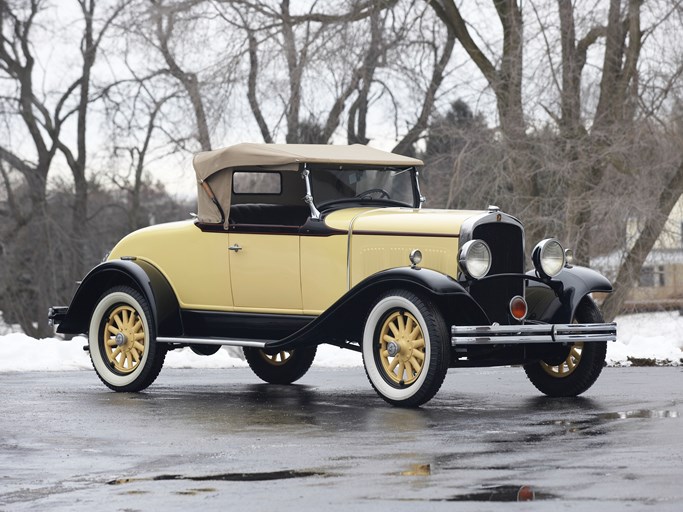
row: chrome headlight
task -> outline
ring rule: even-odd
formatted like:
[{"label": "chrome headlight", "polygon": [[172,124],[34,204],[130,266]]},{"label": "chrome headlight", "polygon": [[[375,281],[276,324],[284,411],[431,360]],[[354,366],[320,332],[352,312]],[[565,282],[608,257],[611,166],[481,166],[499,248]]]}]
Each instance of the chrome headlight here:
[{"label": "chrome headlight", "polygon": [[487,275],[491,266],[491,253],[487,244],[481,240],[472,240],[465,243],[460,250],[458,259],[461,270],[469,277],[475,279],[479,279]]},{"label": "chrome headlight", "polygon": [[536,270],[541,277],[551,278],[559,274],[566,262],[564,249],[558,240],[552,238],[545,239],[538,243],[533,250],[532,255],[532,261]]}]

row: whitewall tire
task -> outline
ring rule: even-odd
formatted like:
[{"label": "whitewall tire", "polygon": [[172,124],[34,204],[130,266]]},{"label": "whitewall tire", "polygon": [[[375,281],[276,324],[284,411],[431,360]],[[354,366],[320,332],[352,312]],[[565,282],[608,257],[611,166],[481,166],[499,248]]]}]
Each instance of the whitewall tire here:
[{"label": "whitewall tire", "polygon": [[89,329],[89,352],[94,369],[104,384],[116,391],[139,391],[149,386],[157,377],[165,360],[166,346],[156,343],[155,327],[148,302],[138,291],[129,287],[121,286],[110,289],[101,296],[92,314]]},{"label": "whitewall tire", "polygon": [[367,376],[374,389],[387,402],[397,406],[416,407],[430,400],[441,387],[448,368],[450,357],[447,329],[442,316],[431,302],[410,291],[404,290],[393,290],[382,295],[371,308],[366,320],[363,334],[362,347],[363,360]]}]

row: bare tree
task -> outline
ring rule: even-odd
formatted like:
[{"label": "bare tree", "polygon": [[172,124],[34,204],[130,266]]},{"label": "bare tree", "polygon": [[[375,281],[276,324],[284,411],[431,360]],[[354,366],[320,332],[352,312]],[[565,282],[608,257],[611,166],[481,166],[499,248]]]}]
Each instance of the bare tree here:
[{"label": "bare tree", "polygon": [[501,135],[508,149],[505,163],[507,172],[511,178],[510,185],[511,209],[517,214],[527,219],[527,236],[532,239],[538,239],[544,231],[540,206],[538,201],[539,193],[538,175],[532,167],[534,161],[528,157],[532,154],[527,133],[527,122],[523,109],[524,26],[521,6],[514,0],[493,0],[493,5],[500,24],[499,29],[502,34],[502,47],[499,55],[487,53],[488,48],[477,42],[454,0],[433,0],[428,3],[443,22],[455,36],[485,79],[495,96]]},{"label": "bare tree", "polygon": [[[2,39],[0,43],[0,71],[9,91],[2,100],[9,107],[6,112],[16,120],[7,119],[8,126],[15,126],[17,120],[30,136],[31,146],[28,159],[20,152],[25,150],[1,145],[0,157],[8,166],[21,174],[25,181],[27,194],[31,201],[30,213],[13,215],[20,226],[27,223],[28,216],[32,218],[32,228],[41,240],[52,243],[60,256],[26,270],[28,274],[27,282],[36,282],[33,295],[27,295],[31,300],[23,304],[30,310],[21,326],[28,332],[44,335],[49,332],[46,324],[45,313],[48,303],[57,296],[69,296],[72,287],[66,288],[53,277],[66,273],[67,282],[80,278],[86,265],[85,244],[87,229],[87,188],[86,164],[87,154],[86,131],[89,106],[93,99],[90,90],[91,74],[102,39],[113,21],[128,2],[117,3],[97,28],[98,20],[95,15],[96,0],[78,0],[83,28],[80,44],[81,68],[62,91],[51,90],[47,94],[40,91],[41,84],[35,82],[37,72],[35,52],[36,19],[49,9],[41,0],[32,0],[25,9],[12,7],[6,2],[0,3],[0,20],[2,28]],[[62,224],[57,231],[47,212],[47,178],[58,151],[64,157],[73,177],[74,194],[70,207],[72,214],[67,231]],[[3,177],[9,195],[14,195],[7,177],[7,171],[3,169]],[[75,118],[75,134],[67,123]],[[69,241],[65,244],[58,244],[60,237]],[[46,254],[52,254],[49,246]]]},{"label": "bare tree", "polygon": [[[226,23],[244,32],[246,36],[248,63],[248,78],[247,97],[251,111],[264,141],[273,143],[281,118],[285,123],[285,142],[328,142],[338,126],[345,104],[355,91],[361,79],[362,70],[357,65],[348,72],[342,72],[340,81],[331,98],[331,105],[324,117],[312,112],[305,116],[302,112],[307,92],[321,93],[319,85],[325,82],[324,77],[315,76],[315,67],[327,58],[339,62],[339,56],[333,48],[346,29],[344,22],[357,17],[361,19],[370,14],[359,14],[355,9],[343,14],[327,15],[315,12],[315,3],[304,15],[292,14],[289,0],[284,0],[276,6],[268,6],[246,2],[228,3],[225,9],[217,8]],[[283,66],[287,73],[286,88],[272,90],[272,82],[279,81],[275,77]],[[269,84],[267,93],[261,93],[259,80]],[[316,83],[312,88],[307,86],[307,73]],[[274,91],[280,104],[276,107],[273,101]],[[270,107],[264,108],[264,96]],[[371,7],[368,12],[375,13],[377,8]],[[280,112],[272,116],[274,108]]]},{"label": "bare tree", "polygon": [[[661,158],[655,157],[648,167],[637,170],[638,151],[643,151],[643,129],[652,130],[642,117],[652,116],[655,108],[645,105],[639,66],[644,39],[677,9],[660,6],[654,14],[651,28],[643,28],[641,18],[642,1],[634,0],[610,0],[606,19],[602,22],[598,10],[583,17],[580,28],[576,23],[575,4],[568,0],[558,0],[554,17],[559,30],[553,35],[553,21],[548,21],[540,14],[543,7],[533,2],[528,4],[547,48],[548,71],[557,93],[559,109],[544,104],[545,111],[556,125],[549,131],[540,131],[530,123],[524,109],[524,53],[529,43],[524,36],[524,14],[521,4],[508,0],[493,0],[492,5],[500,22],[498,34],[502,41],[498,53],[493,52],[481,36],[472,34],[472,29],[453,0],[433,0],[430,4],[442,21],[450,28],[481,73],[495,96],[500,130],[507,147],[508,192],[514,199],[510,202],[513,212],[531,221],[527,234],[532,239],[540,239],[549,229],[558,209],[564,212],[564,234],[582,262],[588,262],[593,245],[592,235],[596,222],[603,224],[603,229],[619,231],[616,226],[624,223],[624,211],[610,199],[616,182],[625,187],[617,191],[625,197],[635,197],[633,185],[620,176],[647,172],[660,167]],[[630,275],[639,271],[642,262],[659,235],[665,219],[683,190],[678,179],[678,163],[662,170],[661,177],[647,182],[657,203],[648,211],[639,240],[631,249],[635,254],[627,255],[624,260]],[[584,71],[590,51],[594,63],[597,55],[601,55],[595,107],[591,108],[582,96],[588,84],[596,75],[595,69]],[[619,309],[621,293],[615,293],[605,302],[606,316],[613,316]],[[634,277],[625,279],[625,267],[618,272],[618,287],[633,282]],[[556,55],[552,37],[557,37],[561,53]],[[557,73],[554,63],[557,56],[561,64]],[[608,210],[603,204],[610,206],[612,215],[602,216]],[[672,76],[679,76],[679,69],[670,70]],[[555,212],[548,210],[554,204]]]},{"label": "bare tree", "polygon": [[[431,54],[430,64],[432,69],[430,78],[423,92],[423,99],[421,107],[414,123],[393,149],[394,152],[408,155],[427,127],[434,110],[437,95],[446,75],[447,68],[451,60],[456,41],[455,33],[447,25],[445,42],[441,42],[438,32],[429,21],[425,21],[428,13],[423,11],[418,18],[427,25],[424,29],[421,25],[417,31],[420,35],[420,46],[426,47]],[[406,76],[412,76],[407,69],[405,69]],[[421,78],[417,76],[412,79],[417,81]],[[427,32],[423,37],[422,32]],[[404,45],[398,44],[399,48]],[[430,59],[425,59],[428,63]]]},{"label": "bare tree", "polygon": [[178,93],[172,92],[158,99],[152,95],[160,90],[151,91],[147,80],[139,79],[120,83],[108,88],[105,94],[105,102],[112,127],[112,143],[111,154],[114,168],[118,169],[123,166],[127,166],[129,171],[125,174],[119,171],[111,172],[110,179],[117,189],[124,192],[127,199],[125,212],[128,220],[128,231],[132,231],[150,224],[149,212],[143,207],[142,197],[146,183],[146,171],[150,160],[164,157],[168,152],[167,145],[178,141],[161,139],[158,132],[164,132],[164,108]]},{"label": "bare tree", "polygon": [[196,137],[202,151],[208,151],[212,149],[210,133],[207,118],[204,96],[200,91],[201,84],[197,73],[182,68],[171,48],[171,43],[176,26],[176,21],[180,14],[188,10],[187,4],[181,4],[169,7],[161,1],[149,0],[154,7],[149,11],[155,26],[156,44],[167,66],[166,71],[179,82],[187,95],[192,107],[196,126]]}]

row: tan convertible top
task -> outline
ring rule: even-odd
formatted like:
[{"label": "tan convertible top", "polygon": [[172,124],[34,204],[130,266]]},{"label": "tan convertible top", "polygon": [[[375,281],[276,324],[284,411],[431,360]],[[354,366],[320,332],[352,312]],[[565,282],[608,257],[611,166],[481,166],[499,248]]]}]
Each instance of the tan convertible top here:
[{"label": "tan convertible top", "polygon": [[[415,158],[407,157],[361,145],[273,144],[243,143],[211,151],[199,153],[192,159],[198,182],[198,221],[208,223],[220,223],[222,219],[227,226],[231,199],[232,179],[232,170],[248,171],[279,170],[277,171],[297,170],[302,163],[405,167],[422,166],[424,162]],[[224,212],[223,220],[216,202]]]},{"label": "tan convertible top", "polygon": [[197,154],[193,161],[198,180],[204,180],[220,170],[244,167],[276,167],[280,170],[297,170],[300,163],[324,163],[354,165],[389,166],[420,166],[424,164],[421,160],[403,156],[358,144],[345,146],[339,145],[305,144],[265,144],[243,143],[224,148]]}]

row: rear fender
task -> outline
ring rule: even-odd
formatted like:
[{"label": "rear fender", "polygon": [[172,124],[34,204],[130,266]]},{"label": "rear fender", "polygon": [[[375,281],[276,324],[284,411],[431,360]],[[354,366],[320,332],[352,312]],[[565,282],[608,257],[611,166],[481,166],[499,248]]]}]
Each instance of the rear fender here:
[{"label": "rear fender", "polygon": [[[609,280],[599,273],[586,267],[575,266],[569,268],[565,268],[555,277],[549,281],[530,281],[526,291],[526,298],[529,310],[527,319],[556,324],[563,323],[569,323],[573,321],[575,311],[582,299],[591,292],[611,292],[613,288]],[[528,275],[535,276],[535,271],[529,271]]]},{"label": "rear fender", "polygon": [[99,299],[105,292],[113,287],[122,285],[129,286],[139,291],[149,303],[158,336],[175,336],[183,334],[178,301],[169,283],[157,268],[145,261],[137,260],[115,260],[102,263],[95,267],[88,273],[79,286],[64,317],[58,325],[57,333],[76,334],[87,333],[91,316]]}]

